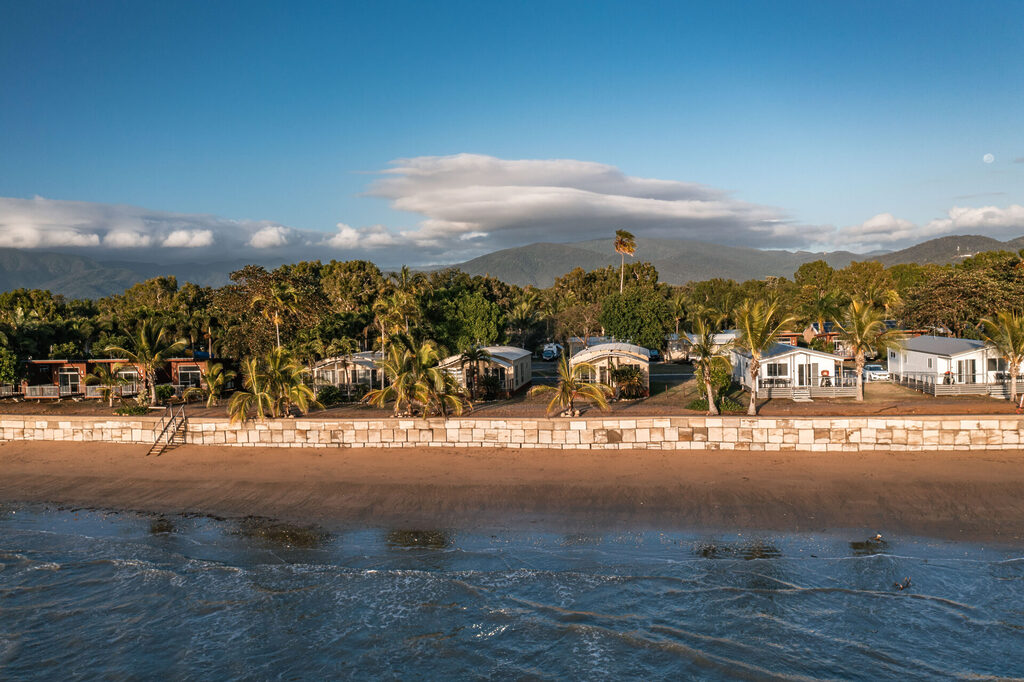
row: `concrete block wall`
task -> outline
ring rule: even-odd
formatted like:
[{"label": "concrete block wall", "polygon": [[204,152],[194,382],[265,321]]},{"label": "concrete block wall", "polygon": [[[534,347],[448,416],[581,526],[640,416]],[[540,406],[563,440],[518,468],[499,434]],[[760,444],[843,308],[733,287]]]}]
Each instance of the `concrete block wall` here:
[{"label": "concrete block wall", "polygon": [[[1024,419],[1005,414],[1001,416],[952,416],[819,418],[734,417],[559,418],[493,419],[469,418],[443,419],[283,419],[232,425],[225,419],[189,419],[187,441],[192,444],[256,447],[487,447],[569,449],[654,449],[687,450],[727,449],[765,451],[799,450],[836,452],[1007,449],[1024,449]],[[0,416],[0,441],[37,440],[152,444],[158,418],[127,418]]]}]

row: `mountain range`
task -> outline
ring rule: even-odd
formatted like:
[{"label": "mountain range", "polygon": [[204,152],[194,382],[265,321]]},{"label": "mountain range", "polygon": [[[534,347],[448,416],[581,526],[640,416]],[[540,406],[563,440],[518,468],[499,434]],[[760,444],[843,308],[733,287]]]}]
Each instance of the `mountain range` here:
[{"label": "mountain range", "polygon": [[[1024,237],[1004,242],[977,234],[936,238],[898,251],[857,254],[845,251],[827,252],[796,252],[724,246],[693,240],[638,238],[635,260],[649,261],[657,268],[661,280],[673,284],[718,277],[744,280],[772,275],[790,277],[801,264],[820,259],[839,269],[856,260],[877,260],[888,266],[903,263],[949,263],[983,251],[1024,249]],[[245,261],[166,265],[123,261],[97,261],[85,256],[22,249],[0,248],[0,292],[17,288],[41,288],[72,298],[96,298],[122,292],[133,284],[159,275],[174,275],[181,282],[189,281],[206,286],[220,286],[228,282],[229,273],[246,265]],[[454,266],[472,275],[490,275],[507,282],[519,285],[550,286],[556,277],[576,267],[592,270],[621,262],[610,238],[570,243],[537,243],[493,252]],[[262,263],[272,268],[280,262]]]},{"label": "mountain range", "polygon": [[[727,246],[688,240],[638,238],[635,259],[652,263],[658,271],[661,280],[673,284],[718,277],[737,280],[760,279],[770,275],[790,277],[801,264],[822,259],[835,268],[842,268],[854,261],[876,260],[887,266],[903,263],[949,263],[983,251],[1024,249],[1024,237],[1005,242],[976,234],[936,238],[898,251],[857,254],[846,251],[818,252],[767,250]],[[540,243],[497,251],[457,265],[459,269],[473,275],[488,274],[504,281],[522,286],[530,284],[540,287],[550,286],[556,277],[577,266],[590,270],[620,263],[620,256],[614,250],[612,238],[566,244]]]}]

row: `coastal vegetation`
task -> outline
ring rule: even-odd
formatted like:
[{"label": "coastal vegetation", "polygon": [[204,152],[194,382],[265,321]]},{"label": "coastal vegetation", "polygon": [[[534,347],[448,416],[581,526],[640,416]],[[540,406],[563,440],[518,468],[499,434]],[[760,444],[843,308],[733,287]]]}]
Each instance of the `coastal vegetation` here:
[{"label": "coastal vegetation", "polygon": [[[386,378],[364,397],[368,404],[391,407],[395,414],[459,414],[488,392],[490,377],[480,376],[483,346],[506,343],[533,349],[546,342],[609,336],[662,350],[668,335],[690,333],[697,337],[692,354],[708,411],[714,413],[720,398],[708,380],[726,349],[703,344],[719,329],[739,328],[737,346],[752,356],[751,373],[758,373],[760,354],[778,339],[779,332],[829,325],[854,353],[859,377],[865,360],[896,340],[885,332],[887,319],[902,327],[988,340],[1000,351],[1012,372],[1021,351],[1021,321],[1024,310],[1024,252],[1000,251],[981,253],[951,265],[893,265],[866,260],[836,270],[823,260],[802,264],[792,276],[744,281],[710,279],[673,287],[660,281],[655,266],[642,260],[627,263],[625,255],[638,255],[631,234],[616,235],[615,250],[621,257],[620,267],[569,270],[546,289],[514,286],[489,276],[471,276],[456,269],[385,272],[369,261],[300,262],[271,270],[251,264],[231,274],[231,284],[213,289],[162,276],[135,285],[117,295],[96,299],[67,299],[44,290],[18,289],[0,294],[0,385],[21,381],[26,360],[118,358],[137,368],[144,403],[158,403],[156,376],[175,355],[216,358],[187,397],[200,397],[213,407],[228,390],[236,368],[242,388],[231,397],[229,410],[234,418],[276,416],[316,406],[315,362],[370,349],[384,354],[377,375]],[[120,381],[107,369],[89,380],[111,404]],[[447,355],[458,355],[467,383],[464,389],[436,364]],[[614,380],[622,398],[636,393],[629,377]],[[559,381],[571,388],[580,375],[568,371]],[[597,405],[611,394],[600,392],[588,398]],[[757,395],[751,395],[748,411],[756,410]],[[350,387],[343,397],[360,399]],[[585,393],[568,389],[573,401]]]}]

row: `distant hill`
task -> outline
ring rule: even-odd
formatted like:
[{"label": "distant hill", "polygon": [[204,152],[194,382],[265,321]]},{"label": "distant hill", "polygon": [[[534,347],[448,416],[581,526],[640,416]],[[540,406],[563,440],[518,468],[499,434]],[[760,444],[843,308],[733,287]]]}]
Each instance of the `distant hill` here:
[{"label": "distant hill", "polygon": [[[859,254],[843,251],[825,253],[780,251],[724,246],[692,240],[637,238],[636,260],[651,262],[657,269],[662,281],[675,284],[718,277],[744,280],[772,275],[791,277],[800,264],[822,259],[838,269],[855,260],[877,260],[888,266],[914,262],[923,264],[956,262],[981,251],[1004,250],[1016,251],[1024,248],[1024,236],[1004,243],[978,234],[933,239],[899,251]],[[121,292],[138,282],[162,275],[175,275],[180,283],[189,282],[214,287],[227,284],[229,273],[246,265],[245,261],[226,261],[202,264],[160,264],[119,261],[100,262],[83,256],[23,249],[0,248],[0,292],[23,287],[44,289],[73,298],[97,298]],[[497,251],[454,266],[472,275],[490,275],[518,285],[550,286],[556,277],[576,267],[592,270],[621,262],[609,238],[567,244],[539,243]],[[276,267],[281,262],[266,262],[266,267]]]},{"label": "distant hill", "polygon": [[[774,275],[790,276],[803,263],[823,258],[835,267],[843,267],[859,257],[849,252],[818,253],[769,250],[723,246],[699,241],[637,238],[636,260],[651,262],[657,268],[661,280],[673,284],[719,277],[743,280]],[[620,257],[615,252],[610,238],[569,244],[535,244],[498,251],[457,265],[459,269],[474,275],[489,274],[504,281],[524,286],[530,284],[540,287],[550,286],[556,277],[578,266],[588,270],[620,263]]]},{"label": "distant hill", "polygon": [[[700,241],[638,238],[635,260],[649,261],[656,267],[662,281],[677,284],[718,277],[742,280],[772,276],[791,277],[801,264],[822,259],[840,269],[853,261],[877,260],[888,266],[901,263],[950,263],[983,251],[1000,250],[1018,250],[1024,247],[1024,237],[1005,242],[986,237],[969,235],[937,238],[899,251],[856,254],[845,251],[827,252],[795,252],[723,246]],[[588,270],[620,263],[620,258],[614,251],[612,238],[566,244],[536,244],[501,250],[454,266],[472,275],[490,275],[517,285],[550,286],[556,277],[578,266]]]},{"label": "distant hill", "polygon": [[151,263],[116,262],[101,262],[82,256],[22,249],[0,248],[0,291],[22,288],[46,289],[70,298],[97,298],[122,292],[136,283],[161,275],[174,275],[182,283],[188,281],[207,286],[219,286],[227,283],[230,272],[244,266],[244,262],[225,262],[206,264],[185,264],[163,265]]},{"label": "distant hill", "polygon": [[1017,251],[1024,248],[1024,237],[1005,242],[979,235],[959,235],[937,238],[897,251],[876,257],[877,260],[887,266],[904,263],[933,264],[942,264],[959,261],[981,252],[1001,250]]}]

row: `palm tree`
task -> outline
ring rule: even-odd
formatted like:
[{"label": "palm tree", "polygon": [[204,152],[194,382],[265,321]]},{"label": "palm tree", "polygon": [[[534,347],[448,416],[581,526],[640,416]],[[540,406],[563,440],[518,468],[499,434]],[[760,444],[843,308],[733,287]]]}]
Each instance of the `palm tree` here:
[{"label": "palm tree", "polygon": [[254,411],[257,419],[261,421],[265,419],[267,414],[272,414],[275,406],[275,401],[269,389],[269,381],[258,358],[248,358],[242,362],[243,389],[234,393],[228,407],[228,412],[231,422],[248,420],[250,412]]},{"label": "palm tree", "polygon": [[276,337],[276,347],[281,348],[280,331],[280,324],[285,314],[294,314],[298,308],[298,292],[291,284],[284,282],[273,282],[267,292],[254,296],[251,302],[250,308],[262,304],[261,312],[266,319],[274,324]]},{"label": "palm tree", "polygon": [[265,382],[274,402],[271,412],[273,416],[290,416],[292,406],[296,406],[303,415],[313,406],[318,406],[313,389],[303,381],[309,370],[300,364],[286,349],[278,348],[268,353],[264,366],[265,370]]},{"label": "palm tree", "polygon": [[119,387],[127,383],[127,379],[119,374],[119,370],[123,367],[123,363],[117,363],[110,365],[105,363],[97,365],[90,374],[86,376],[85,384],[90,385],[99,385],[101,398],[108,401],[108,406],[113,408],[113,401]]},{"label": "palm tree", "polygon": [[206,387],[207,407],[214,407],[218,405],[221,396],[227,384],[236,377],[235,371],[225,369],[221,363],[216,363],[209,366],[203,377]]},{"label": "palm tree", "polygon": [[[466,386],[471,400],[475,399],[478,386],[480,369],[480,363],[485,362],[491,359],[490,353],[480,346],[473,346],[464,351],[459,358],[460,367],[466,380]],[[467,376],[466,371],[467,364],[471,369],[471,376]]]},{"label": "palm tree", "polygon": [[751,354],[749,368],[751,382],[751,396],[747,415],[756,415],[757,387],[762,355],[777,341],[780,332],[794,320],[793,316],[782,314],[777,300],[768,301],[747,299],[733,312],[739,335],[735,345]]},{"label": "palm tree", "polygon": [[804,314],[809,321],[817,324],[817,334],[825,334],[826,321],[833,320],[840,315],[840,295],[836,291],[816,289],[813,294],[813,298],[808,299],[803,306]]},{"label": "palm tree", "polygon": [[369,392],[362,401],[381,408],[390,402],[394,402],[394,415],[413,414],[419,405],[425,417],[435,413],[446,417],[450,411],[460,415],[467,404],[457,383],[449,373],[437,365],[441,355],[440,350],[435,343],[429,340],[417,345],[406,337],[400,335],[389,346],[384,359],[377,364],[389,380],[389,385]]},{"label": "palm tree", "polygon": [[708,414],[713,416],[719,414],[712,382],[712,371],[717,363],[727,362],[723,356],[733,345],[732,341],[720,344],[715,341],[717,329],[707,321],[702,318],[697,318],[695,325],[696,338],[691,341],[690,350],[691,356],[696,358],[693,364],[698,374],[699,380],[703,382],[708,401]]},{"label": "palm tree", "polygon": [[536,304],[526,300],[523,300],[514,305],[509,314],[509,325],[513,332],[513,336],[520,345],[524,345],[527,331],[535,323],[535,308]]},{"label": "palm tree", "polygon": [[670,303],[675,323],[675,333],[678,340],[680,330],[680,323],[686,318],[687,310],[689,306],[689,301],[685,292],[678,292],[672,298]]},{"label": "palm tree", "polygon": [[835,327],[838,337],[854,356],[856,365],[857,401],[864,401],[863,377],[863,370],[868,353],[882,353],[898,345],[898,335],[888,333],[884,312],[871,303],[858,300],[853,300],[845,311],[841,320],[835,320]]},{"label": "palm tree", "polygon": [[608,397],[613,394],[613,389],[605,383],[585,381],[584,375],[592,375],[595,371],[594,366],[588,363],[579,363],[571,368],[568,359],[564,353],[560,358],[558,368],[558,382],[556,386],[540,385],[533,387],[530,391],[530,395],[553,394],[547,406],[547,414],[559,413],[571,416],[575,413],[575,401],[579,399],[589,400],[603,410],[608,410]]},{"label": "palm tree", "polygon": [[149,320],[143,320],[130,339],[132,348],[126,348],[114,345],[108,346],[105,350],[125,357],[138,369],[142,376],[143,386],[143,394],[147,395],[151,404],[156,402],[155,374],[158,369],[166,366],[168,359],[180,353],[188,345],[185,339],[170,341],[166,328]]},{"label": "palm tree", "polygon": [[[376,363],[388,380],[388,385],[369,391],[363,398],[363,402],[378,407],[385,407],[390,401],[394,403],[393,415],[397,417],[406,414],[411,414],[414,389],[416,378],[413,371],[411,353],[401,344],[392,343],[388,345],[384,353],[384,358]],[[403,406],[408,406],[408,412],[403,412]]]},{"label": "palm tree", "polygon": [[1017,396],[1016,385],[1020,367],[1024,360],[1024,316],[1010,311],[1004,311],[997,314],[996,319],[987,318],[980,320],[984,331],[982,335],[983,340],[995,347],[1007,364],[1007,368],[1010,379],[1010,399],[1015,405]]},{"label": "palm tree", "polygon": [[636,249],[636,244],[634,235],[625,230],[617,230],[614,242],[614,250],[621,255],[620,276],[620,295],[624,289],[624,259],[627,254],[632,257],[635,253]]}]

